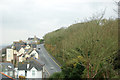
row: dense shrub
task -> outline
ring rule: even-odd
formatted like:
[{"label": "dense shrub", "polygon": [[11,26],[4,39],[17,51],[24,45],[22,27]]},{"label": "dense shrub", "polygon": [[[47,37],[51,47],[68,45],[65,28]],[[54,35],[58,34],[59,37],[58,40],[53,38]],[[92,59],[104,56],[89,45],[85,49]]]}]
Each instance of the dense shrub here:
[{"label": "dense shrub", "polygon": [[[85,69],[82,76],[84,78],[112,78],[117,75],[118,75],[118,73],[114,68],[114,63],[118,50],[118,20],[116,19],[112,19],[106,20],[108,19],[104,19],[100,21],[99,24],[97,22],[100,20],[93,20],[81,23],[74,24],[70,26],[67,28],[62,28],[60,29],[47,34],[44,36],[45,44],[46,49],[50,52],[50,54],[56,58],[62,65],[66,65],[75,62],[73,61],[81,62]],[[73,75],[71,74],[71,76],[75,76]],[[74,70],[75,71],[77,72],[78,71]]]}]

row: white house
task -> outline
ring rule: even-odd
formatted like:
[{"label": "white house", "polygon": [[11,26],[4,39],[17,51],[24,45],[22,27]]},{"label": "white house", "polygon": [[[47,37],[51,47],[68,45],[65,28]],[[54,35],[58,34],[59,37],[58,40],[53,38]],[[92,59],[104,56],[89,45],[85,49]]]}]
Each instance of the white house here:
[{"label": "white house", "polygon": [[25,50],[22,46],[21,49],[19,51],[18,55],[24,54],[25,52]]},{"label": "white house", "polygon": [[31,49],[33,48],[29,49],[30,50],[26,52],[25,57],[26,58],[34,57],[38,59],[39,58],[38,54],[39,56],[39,52],[35,49]]},{"label": "white house", "polygon": [[6,53],[7,51],[6,56],[6,61],[10,61],[13,60],[13,51],[15,50],[11,49],[6,49]]},{"label": "white house", "polygon": [[42,75],[43,71],[41,67],[35,67],[33,66],[32,68],[27,71],[27,75],[26,78],[42,78],[43,74]]},{"label": "white house", "polygon": [[18,58],[19,62],[22,62],[24,60],[23,55],[24,54],[19,55]]},{"label": "white house", "polygon": [[34,50],[30,53],[30,56],[33,56],[38,59],[38,56],[39,54],[36,49],[32,49]]},{"label": "white house", "polygon": [[14,63],[14,60],[16,60],[20,62],[21,62],[27,59],[27,58],[34,57],[38,59],[39,57],[38,58],[38,53],[36,49],[36,44],[33,44],[25,45],[21,43],[17,43],[15,44],[10,48],[12,49],[6,49],[7,54],[6,55],[6,61],[10,61],[10,63],[12,59]]},{"label": "white house", "polygon": [[13,52],[14,54],[18,54],[17,50],[14,50]]},{"label": "white house", "polygon": [[43,73],[44,69],[43,71],[44,67],[43,69],[44,65],[43,63],[39,63],[35,61],[31,61],[29,62],[25,63],[27,62],[23,63],[19,63],[18,66],[18,77],[21,76],[25,76],[27,78],[43,78]]}]

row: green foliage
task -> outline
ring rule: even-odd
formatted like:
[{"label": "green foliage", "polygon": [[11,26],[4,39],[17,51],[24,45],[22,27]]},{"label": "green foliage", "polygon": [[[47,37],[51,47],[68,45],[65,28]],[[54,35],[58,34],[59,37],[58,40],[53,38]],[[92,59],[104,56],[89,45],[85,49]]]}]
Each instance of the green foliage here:
[{"label": "green foliage", "polygon": [[63,76],[61,72],[57,72],[53,74],[49,77],[49,80],[57,80],[55,79],[59,80],[63,79]]},{"label": "green foliage", "polygon": [[43,43],[44,41],[44,39],[40,39],[40,43]]},{"label": "green foliage", "polygon": [[50,79],[51,80],[56,79],[58,80],[61,79],[59,80],[63,79],[67,80],[68,79],[77,79],[75,78],[79,79],[83,77],[82,76],[84,69],[85,69],[83,65],[79,62],[79,64],[78,62],[75,67],[74,64],[66,65],[65,64],[62,68],[62,72],[56,73],[55,73],[49,77]]},{"label": "green foliage", "polygon": [[[63,28],[47,34],[44,36],[45,44],[46,49],[50,52],[50,54],[54,56],[62,65],[66,65],[72,63],[75,65],[77,63],[73,63],[76,61],[78,62],[80,61],[85,68],[85,69],[82,76],[84,78],[93,78],[97,77],[102,78],[107,78],[107,77],[111,78],[117,75],[119,73],[114,70],[114,66],[113,64],[118,51],[118,21],[116,18],[115,20],[111,19],[107,20],[108,19],[105,19],[101,20],[100,24],[96,23],[100,20],[93,20],[86,22],[74,24],[69,27],[65,29]],[[73,76],[72,74],[71,72],[71,76]],[[77,73],[77,70],[73,70],[76,71]],[[107,73],[110,72],[110,74]]]},{"label": "green foliage", "polygon": [[79,78],[77,79],[83,78],[80,76],[82,76],[84,69],[85,69],[83,65],[79,62],[80,63],[75,64],[77,65],[75,67],[74,64],[67,65],[62,67],[62,74],[65,76],[63,77],[67,79],[68,78]]}]

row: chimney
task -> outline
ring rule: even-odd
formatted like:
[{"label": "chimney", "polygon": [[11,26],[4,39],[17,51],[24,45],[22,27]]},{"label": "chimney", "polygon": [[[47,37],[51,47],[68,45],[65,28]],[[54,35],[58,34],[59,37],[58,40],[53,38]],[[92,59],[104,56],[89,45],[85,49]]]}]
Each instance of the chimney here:
[{"label": "chimney", "polygon": [[29,62],[27,65],[27,70],[29,67]]}]

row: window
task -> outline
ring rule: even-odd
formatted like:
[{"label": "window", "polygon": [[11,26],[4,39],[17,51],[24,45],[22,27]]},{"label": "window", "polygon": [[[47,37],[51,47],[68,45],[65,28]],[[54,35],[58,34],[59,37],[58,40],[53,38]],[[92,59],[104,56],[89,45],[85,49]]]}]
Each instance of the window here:
[{"label": "window", "polygon": [[35,70],[32,70],[32,75],[35,76]]},{"label": "window", "polygon": [[10,72],[10,76],[13,76],[13,74],[11,70]]},{"label": "window", "polygon": [[10,54],[8,54],[8,57],[10,57]]}]

